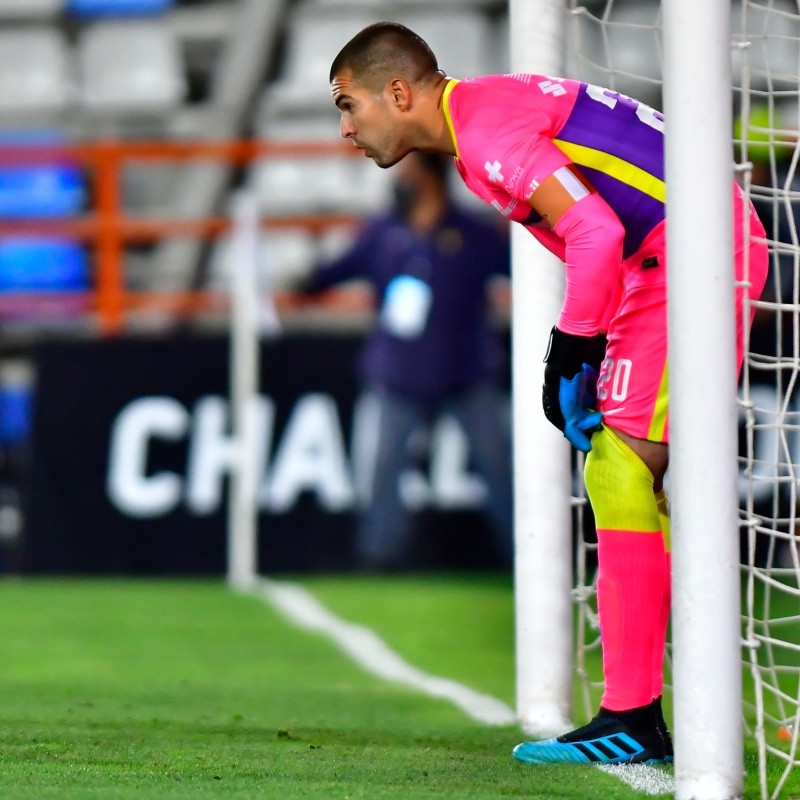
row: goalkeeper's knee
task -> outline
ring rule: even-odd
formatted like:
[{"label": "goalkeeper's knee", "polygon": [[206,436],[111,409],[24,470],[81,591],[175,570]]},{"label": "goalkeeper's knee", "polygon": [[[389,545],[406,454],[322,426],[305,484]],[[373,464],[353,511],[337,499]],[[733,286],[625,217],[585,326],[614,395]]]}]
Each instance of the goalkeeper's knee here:
[{"label": "goalkeeper's knee", "polygon": [[592,438],[593,450],[586,456],[584,475],[587,490],[598,529],[637,531],[660,531],[659,512],[653,490],[653,475],[638,455],[609,428],[604,425]]}]

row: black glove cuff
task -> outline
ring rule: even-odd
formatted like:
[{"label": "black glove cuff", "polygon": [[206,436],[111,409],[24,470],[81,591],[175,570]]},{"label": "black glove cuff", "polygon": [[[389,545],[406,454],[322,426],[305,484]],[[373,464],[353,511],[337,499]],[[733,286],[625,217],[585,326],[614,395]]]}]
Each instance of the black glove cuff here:
[{"label": "black glove cuff", "polygon": [[581,371],[583,363],[587,363],[598,371],[604,358],[607,341],[605,334],[599,334],[589,337],[573,335],[559,330],[554,326],[551,333],[545,360],[544,382],[542,394],[543,407],[546,418],[562,432],[565,428],[565,421],[560,405],[559,394],[561,378],[571,379]]},{"label": "black glove cuff", "polygon": [[571,378],[581,371],[583,363],[587,363],[599,372],[600,367],[604,358],[607,342],[607,336],[601,333],[590,337],[574,335],[561,331],[554,326],[551,331],[550,339],[544,361],[547,365],[546,372],[551,376],[556,374],[560,377]]}]

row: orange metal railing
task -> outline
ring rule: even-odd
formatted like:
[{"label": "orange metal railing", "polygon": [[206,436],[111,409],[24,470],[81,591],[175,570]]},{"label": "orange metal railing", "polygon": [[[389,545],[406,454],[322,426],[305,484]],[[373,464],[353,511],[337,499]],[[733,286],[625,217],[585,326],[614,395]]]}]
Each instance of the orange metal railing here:
[{"label": "orange metal railing", "polygon": [[[95,247],[95,288],[84,298],[86,306],[98,313],[102,332],[109,334],[121,332],[127,312],[148,308],[171,311],[177,314],[190,314],[222,303],[221,295],[211,292],[147,293],[126,289],[124,277],[124,250],[127,245],[152,243],[168,237],[189,236],[212,240],[231,228],[231,220],[225,217],[183,219],[130,217],[125,214],[121,190],[121,170],[131,162],[183,161],[200,159],[222,161],[239,166],[245,165],[257,158],[274,158],[331,154],[353,157],[359,153],[342,143],[282,143],[248,140],[231,141],[143,141],[137,142],[103,141],[73,145],[0,147],[0,165],[27,165],[47,163],[79,164],[85,171],[91,188],[92,210],[77,218],[0,220],[0,237],[27,235],[61,236],[80,240]],[[353,221],[353,215],[327,214],[262,219],[264,227],[304,227],[314,232]],[[7,308],[15,303],[54,302],[65,296],[57,293],[17,294],[5,293],[0,306]],[[297,300],[287,293],[276,299],[284,304],[296,304]],[[68,296],[72,305],[80,298],[72,291]]]}]

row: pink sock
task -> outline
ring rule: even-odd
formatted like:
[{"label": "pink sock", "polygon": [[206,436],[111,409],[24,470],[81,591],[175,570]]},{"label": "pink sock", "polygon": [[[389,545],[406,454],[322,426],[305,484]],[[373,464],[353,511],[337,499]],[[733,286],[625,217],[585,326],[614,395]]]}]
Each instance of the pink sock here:
[{"label": "pink sock", "polygon": [[663,553],[664,573],[664,588],[658,622],[655,630],[652,675],[653,684],[652,689],[652,698],[657,698],[662,694],[663,686],[663,676],[664,656],[671,605],[671,553],[667,551]]},{"label": "pink sock", "polygon": [[597,588],[605,683],[602,705],[605,709],[621,711],[649,704],[654,696],[654,656],[663,610],[665,590],[665,551],[660,531],[650,532],[597,529],[599,569]]}]

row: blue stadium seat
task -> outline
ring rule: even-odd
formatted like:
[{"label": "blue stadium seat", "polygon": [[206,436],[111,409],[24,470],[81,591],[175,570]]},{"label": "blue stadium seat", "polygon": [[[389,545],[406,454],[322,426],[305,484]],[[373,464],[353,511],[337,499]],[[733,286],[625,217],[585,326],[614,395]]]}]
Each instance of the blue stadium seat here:
[{"label": "blue stadium seat", "polygon": [[32,386],[28,384],[15,384],[6,386],[0,386],[0,446],[9,446],[28,441],[30,434],[32,414],[33,392]]},{"label": "blue stadium seat", "polygon": [[174,6],[174,0],[68,0],[67,11],[73,15],[87,17],[110,16],[136,16],[160,14],[169,10]]},{"label": "blue stadium seat", "polygon": [[79,169],[67,166],[38,165],[24,168],[6,167],[0,168],[0,217],[8,218],[55,217],[72,216],[80,212],[84,204],[85,191]]},{"label": "blue stadium seat", "polygon": [[[0,241],[0,294],[75,291],[85,290],[91,285],[88,254],[80,242],[50,237],[10,236]],[[75,163],[7,164],[0,167],[0,218],[13,219],[37,218],[42,219],[73,216],[83,211],[86,198],[85,183],[80,169]],[[47,131],[0,136],[0,144],[7,146],[38,144],[56,144],[64,139],[58,134]],[[28,305],[20,300],[9,298],[0,307],[0,318],[4,321],[26,318],[44,310],[41,305]],[[56,301],[47,313],[54,311],[58,315],[73,308],[76,303]]]},{"label": "blue stadium seat", "polygon": [[[86,188],[80,168],[76,165],[68,163],[13,165],[0,166],[0,218],[36,218],[74,216],[83,210],[86,200]],[[62,140],[58,135],[48,132],[31,132],[31,133],[0,136],[0,146],[44,144],[57,144]]]},{"label": "blue stadium seat", "polygon": [[0,292],[79,291],[89,288],[90,283],[90,267],[87,253],[81,243],[60,239],[18,237],[11,239],[0,240]]}]

